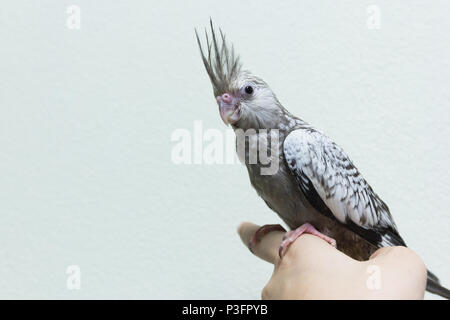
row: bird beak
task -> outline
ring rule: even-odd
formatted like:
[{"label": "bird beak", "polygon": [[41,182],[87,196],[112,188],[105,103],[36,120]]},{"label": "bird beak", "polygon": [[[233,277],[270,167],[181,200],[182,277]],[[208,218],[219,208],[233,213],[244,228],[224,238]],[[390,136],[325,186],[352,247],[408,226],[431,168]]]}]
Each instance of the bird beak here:
[{"label": "bird beak", "polygon": [[225,93],[221,96],[216,97],[219,107],[219,111],[221,118],[225,124],[235,124],[240,118],[240,104],[238,99],[233,95]]}]

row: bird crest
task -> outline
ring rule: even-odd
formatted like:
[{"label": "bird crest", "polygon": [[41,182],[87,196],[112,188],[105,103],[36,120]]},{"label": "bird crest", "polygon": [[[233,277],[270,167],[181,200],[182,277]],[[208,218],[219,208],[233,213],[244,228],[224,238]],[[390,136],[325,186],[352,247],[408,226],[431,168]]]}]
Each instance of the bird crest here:
[{"label": "bird crest", "polygon": [[227,42],[224,34],[220,28],[219,29],[220,37],[217,36],[211,19],[210,20],[210,37],[205,27],[206,49],[204,52],[197,30],[195,30],[197,40],[203,62],[212,84],[215,97],[226,92],[230,92],[232,88],[231,84],[237,77],[241,69],[241,64],[239,58],[239,56],[235,55],[233,45],[230,46]]}]

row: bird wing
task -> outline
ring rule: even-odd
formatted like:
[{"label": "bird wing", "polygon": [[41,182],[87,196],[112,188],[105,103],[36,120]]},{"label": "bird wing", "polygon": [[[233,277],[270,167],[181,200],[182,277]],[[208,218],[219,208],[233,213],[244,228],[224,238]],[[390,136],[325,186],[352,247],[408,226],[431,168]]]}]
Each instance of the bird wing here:
[{"label": "bird wing", "polygon": [[326,136],[319,132],[312,129],[297,129],[290,133],[284,141],[284,155],[289,168],[296,178],[302,191],[313,207],[321,213],[340,222],[346,227],[377,247],[388,246],[406,245],[400,236],[387,206],[376,194],[357,169],[343,150]]}]

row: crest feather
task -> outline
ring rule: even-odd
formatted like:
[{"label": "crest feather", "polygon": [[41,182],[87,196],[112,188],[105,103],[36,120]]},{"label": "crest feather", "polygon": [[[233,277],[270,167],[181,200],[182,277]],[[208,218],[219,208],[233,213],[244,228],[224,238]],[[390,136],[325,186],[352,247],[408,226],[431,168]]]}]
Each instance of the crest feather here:
[{"label": "crest feather", "polygon": [[205,28],[205,34],[207,50],[208,51],[204,52],[197,30],[195,30],[197,40],[203,62],[212,84],[215,96],[221,95],[223,93],[228,92],[232,89],[230,85],[234,79],[236,79],[241,69],[241,64],[239,60],[239,56],[235,55],[233,46],[230,48],[226,41],[225,36],[221,29],[219,28],[220,36],[218,40],[211,18],[210,21],[210,25],[211,37],[208,36],[208,33]]}]

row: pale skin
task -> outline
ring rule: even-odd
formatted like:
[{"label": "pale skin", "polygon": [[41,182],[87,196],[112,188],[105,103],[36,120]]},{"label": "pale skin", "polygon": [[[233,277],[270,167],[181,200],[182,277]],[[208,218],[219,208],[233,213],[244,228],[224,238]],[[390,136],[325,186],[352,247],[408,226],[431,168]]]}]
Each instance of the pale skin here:
[{"label": "pale skin", "polygon": [[[262,291],[262,299],[423,299],[426,285],[426,268],[420,257],[411,249],[404,247],[385,247],[378,250],[372,255],[368,261],[357,261],[340,252],[328,243],[316,236],[309,234],[303,234],[290,245],[282,259],[279,256],[279,249],[284,233],[280,231],[272,231],[264,236],[259,242],[252,247],[253,253],[258,257],[274,265],[274,271],[269,281]],[[260,226],[245,221],[238,227],[238,232],[244,244],[248,246],[253,235]]]}]

